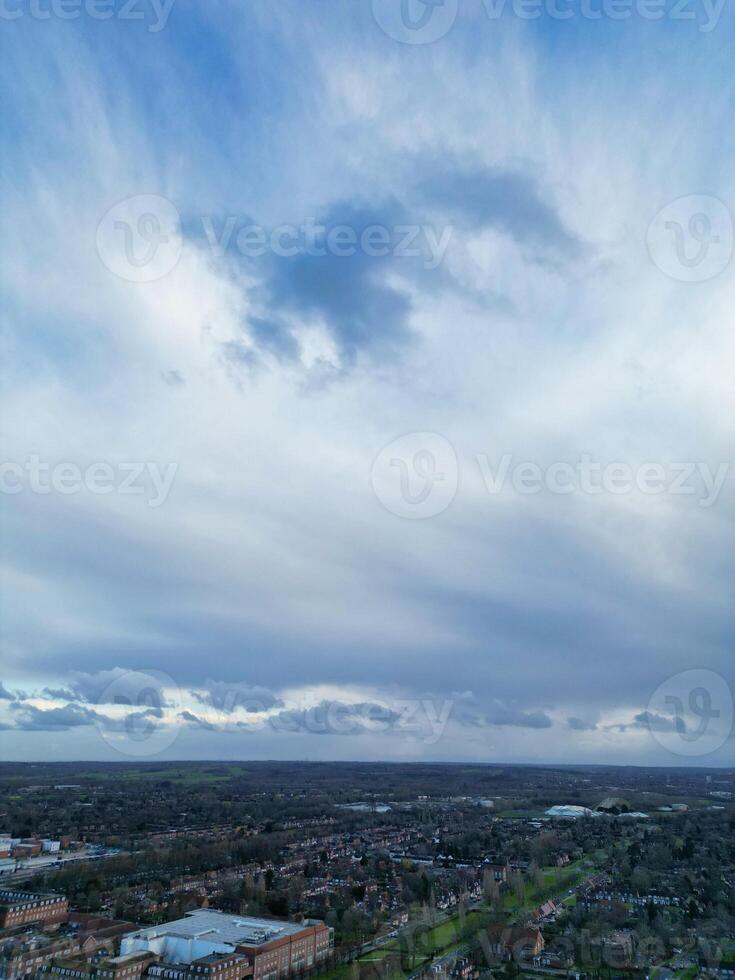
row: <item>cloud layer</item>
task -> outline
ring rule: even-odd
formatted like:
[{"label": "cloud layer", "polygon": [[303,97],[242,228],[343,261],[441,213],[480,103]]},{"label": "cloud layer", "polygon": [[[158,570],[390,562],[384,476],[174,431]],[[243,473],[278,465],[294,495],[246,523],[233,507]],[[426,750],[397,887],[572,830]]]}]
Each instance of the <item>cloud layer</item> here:
[{"label": "cloud layer", "polygon": [[[430,45],[402,45],[381,31],[370,6],[284,1],[277,10],[225,1],[214,10],[177,0],[162,31],[138,22],[18,19],[4,26],[14,36],[0,70],[13,91],[3,192],[11,233],[3,246],[2,437],[6,460],[24,467],[36,456],[58,479],[48,492],[29,486],[3,496],[0,721],[4,758],[106,758],[146,742],[164,756],[486,759],[679,763],[668,739],[677,723],[650,699],[666,679],[692,669],[714,672],[732,686],[733,474],[712,507],[688,493],[489,492],[478,457],[497,462],[506,452],[547,469],[589,454],[601,464],[729,463],[732,451],[732,272],[689,283],[663,273],[646,249],[647,226],[665,204],[704,190],[735,211],[735,169],[720,136],[728,114],[730,11],[709,34],[686,23],[489,20],[481,3],[466,2],[449,34]],[[374,460],[401,435],[441,434],[457,456],[457,493],[445,509],[426,520],[402,519],[383,505],[370,487]],[[159,194],[181,215],[180,253],[168,274],[146,283],[112,273],[126,254],[100,255],[98,225],[119,201]],[[121,490],[65,492],[58,467],[137,462],[177,473],[163,504]],[[432,461],[420,453],[386,464],[417,501]],[[161,229],[145,217],[132,228],[136,262]],[[722,742],[699,761],[732,762],[726,709]],[[239,232],[255,227],[269,242],[257,255]]]}]

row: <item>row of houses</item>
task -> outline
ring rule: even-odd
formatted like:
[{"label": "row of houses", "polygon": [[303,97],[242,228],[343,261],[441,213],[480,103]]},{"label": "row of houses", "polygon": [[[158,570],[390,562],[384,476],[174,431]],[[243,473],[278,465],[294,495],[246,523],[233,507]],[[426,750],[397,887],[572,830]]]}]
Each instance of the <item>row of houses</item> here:
[{"label": "row of houses", "polygon": [[0,891],[0,929],[7,929],[24,925],[37,924],[45,926],[65,922],[68,918],[68,900],[63,896],[51,894],[47,895],[41,895],[20,891],[4,889]]},{"label": "row of houses", "polygon": [[586,893],[584,897],[586,905],[601,904],[607,905],[619,904],[637,907],[645,907],[651,905],[658,907],[666,907],[677,906],[681,904],[681,899],[677,896],[650,893],[644,894],[633,893],[628,891],[623,891],[604,889],[598,889]]}]

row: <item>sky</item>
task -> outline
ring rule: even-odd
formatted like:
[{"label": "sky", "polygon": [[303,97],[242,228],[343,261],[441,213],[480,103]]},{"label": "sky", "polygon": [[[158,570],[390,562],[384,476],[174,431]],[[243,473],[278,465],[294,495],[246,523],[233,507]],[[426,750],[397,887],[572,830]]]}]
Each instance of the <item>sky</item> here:
[{"label": "sky", "polygon": [[0,760],[365,759],[729,766],[733,764],[735,473],[731,473],[733,436],[735,143],[731,5],[721,0],[64,0],[1,0],[2,74],[8,98],[3,116],[0,479]]}]

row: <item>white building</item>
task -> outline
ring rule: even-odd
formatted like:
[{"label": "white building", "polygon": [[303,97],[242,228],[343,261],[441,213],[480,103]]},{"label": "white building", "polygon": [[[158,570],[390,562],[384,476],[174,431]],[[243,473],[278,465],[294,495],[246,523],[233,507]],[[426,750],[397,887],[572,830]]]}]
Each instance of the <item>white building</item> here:
[{"label": "white building", "polygon": [[169,964],[188,964],[214,954],[245,953],[253,964],[253,972],[255,979],[286,975],[300,968],[311,966],[325,956],[331,947],[331,931],[321,922],[312,919],[302,923],[246,917],[205,908],[193,910],[183,918],[139,930],[122,937],[120,955],[143,951],[152,953],[160,960]]},{"label": "white building", "polygon": [[589,817],[594,815],[593,811],[587,807],[575,805],[555,805],[545,811],[546,815],[553,818],[570,818]]}]

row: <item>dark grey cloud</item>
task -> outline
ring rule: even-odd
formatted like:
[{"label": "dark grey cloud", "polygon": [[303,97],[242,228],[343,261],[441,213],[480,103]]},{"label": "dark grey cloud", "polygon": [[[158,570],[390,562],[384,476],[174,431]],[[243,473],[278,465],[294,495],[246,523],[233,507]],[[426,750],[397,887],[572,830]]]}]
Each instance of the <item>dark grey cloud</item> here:
[{"label": "dark grey cloud", "polygon": [[120,667],[92,672],[73,671],[68,686],[70,692],[68,699],[93,704],[127,704],[147,710],[158,709],[167,704],[162,694],[161,682],[155,672],[132,670],[126,670]]},{"label": "dark grey cloud", "polygon": [[148,728],[155,729],[155,720],[163,719],[163,712],[161,708],[153,706],[140,710],[133,710],[120,717],[113,717],[78,702],[72,702],[60,707],[42,708],[27,702],[16,701],[11,703],[10,708],[13,714],[12,723],[6,728],[18,731],[63,731],[95,725],[109,731],[126,732],[146,721]]},{"label": "dark grey cloud", "polygon": [[282,703],[278,696],[266,687],[239,682],[230,682],[208,679],[199,687],[190,691],[195,700],[201,704],[229,714],[240,709],[253,712],[267,710]]},{"label": "dark grey cloud", "polygon": [[496,705],[484,715],[488,723],[495,726],[510,726],[530,728],[550,728],[554,722],[544,711],[526,711],[516,708],[503,705]]},{"label": "dark grey cloud", "polygon": [[82,696],[77,692],[69,688],[58,688],[44,687],[39,696],[44,699],[67,701],[79,701],[83,700]]},{"label": "dark grey cloud", "polygon": [[197,728],[213,732],[218,731],[217,727],[194,713],[187,710],[179,712],[177,717],[191,726]]},{"label": "dark grey cloud", "polygon": [[[383,539],[366,540],[355,525],[341,518],[338,531],[349,543],[349,568],[358,569],[367,601],[388,594],[397,611],[428,608],[450,643],[411,630],[397,641],[388,629],[380,644],[351,628],[348,656],[340,630],[302,630],[289,617],[289,608],[273,586],[281,616],[276,625],[251,614],[241,618],[233,589],[214,558],[201,565],[190,560],[173,537],[162,550],[153,538],[123,533],[118,521],[101,527],[91,511],[82,522],[77,512],[61,511],[61,501],[50,500],[28,520],[13,547],[26,574],[64,576],[92,609],[110,593],[127,609],[125,636],[111,628],[93,639],[38,636],[38,674],[58,677],[60,665],[71,663],[95,679],[82,687],[94,704],[100,668],[110,672],[121,663],[153,664],[172,675],[181,687],[197,687],[215,649],[219,678],[249,677],[249,686],[271,690],[287,676],[291,684],[395,684],[405,691],[415,691],[417,682],[434,692],[446,689],[448,660],[452,665],[452,685],[495,692],[500,700],[533,712],[553,690],[559,704],[586,705],[597,713],[611,707],[646,704],[651,693],[679,665],[690,665],[692,648],[716,650],[724,677],[731,676],[726,655],[735,640],[729,609],[702,616],[701,598],[693,593],[683,601],[600,545],[583,523],[563,521],[526,503],[522,520],[492,521],[490,506],[465,534],[459,528],[454,538],[457,551],[465,556],[465,574],[481,586],[465,588],[460,578],[438,584],[433,568],[416,563],[410,539],[402,527],[395,529],[395,547],[385,548]],[[334,518],[314,521],[304,542],[302,522],[280,513],[279,519],[300,556],[308,549],[320,562],[308,566],[317,577],[322,573],[323,542],[334,548]],[[494,556],[504,556],[507,587],[486,586],[487,562]],[[699,544],[684,542],[702,582],[728,572],[726,560],[715,571],[701,566]],[[12,636],[34,638],[35,624],[24,622]],[[714,554],[716,543],[705,537],[702,554]],[[529,568],[534,568],[532,590],[525,587]],[[166,638],[166,644],[149,642],[152,635]],[[660,622],[668,623],[663,643]],[[219,612],[231,605],[237,614]]]},{"label": "dark grey cloud", "polygon": [[632,721],[605,726],[605,730],[610,731],[625,732],[631,730],[644,730],[654,732],[676,732],[681,734],[686,733],[687,729],[684,719],[663,715],[646,710],[634,715]]},{"label": "dark grey cloud", "polygon": [[[411,213],[397,200],[389,200],[380,205],[364,205],[354,200],[344,200],[327,205],[311,222],[314,230],[295,239],[295,254],[283,255],[267,249],[262,256],[243,255],[237,244],[237,230],[232,231],[232,218],[208,219],[206,235],[198,218],[185,221],[186,234],[202,248],[209,249],[216,243],[218,260],[228,265],[235,280],[245,270],[249,302],[253,310],[244,326],[243,342],[229,341],[221,346],[226,359],[238,365],[252,366],[264,351],[286,361],[298,358],[302,350],[300,333],[306,321],[317,322],[326,330],[346,368],[362,354],[381,361],[400,353],[415,338],[409,322],[412,310],[409,285],[420,280],[427,288],[442,278],[435,270],[427,277],[425,264],[431,261],[433,245],[420,230],[422,216]],[[358,244],[349,254],[328,244],[330,232],[338,228],[348,229]],[[388,254],[371,254],[359,244],[370,228],[385,230],[380,249]],[[237,221],[236,229],[258,224],[247,217]],[[306,220],[302,217],[293,222],[294,229],[302,229]],[[267,237],[273,229],[263,229]]]},{"label": "dark grey cloud", "polygon": [[12,701],[16,700],[16,695],[8,690],[0,680],[0,700],[5,700]]},{"label": "dark grey cloud", "polygon": [[150,707],[143,710],[133,710],[116,718],[95,712],[95,721],[100,727],[112,732],[120,732],[128,734],[132,731],[138,731],[145,730],[149,732],[156,731],[160,726],[155,722],[163,719],[164,714],[162,709],[158,707]]},{"label": "dark grey cloud", "polygon": [[466,169],[453,165],[444,170],[436,173],[421,182],[420,189],[426,201],[440,211],[450,214],[456,222],[471,230],[493,229],[509,236],[519,245],[546,259],[577,260],[585,254],[587,247],[565,224],[558,212],[535,178],[519,172],[475,168]]},{"label": "dark grey cloud", "polygon": [[301,349],[299,342],[291,328],[277,316],[271,317],[265,317],[251,316],[248,320],[248,327],[251,335],[258,348],[264,348],[280,357],[293,360],[299,356]]},{"label": "dark grey cloud", "polygon": [[552,718],[543,711],[521,707],[516,704],[507,704],[496,698],[491,699],[490,704],[483,704],[481,699],[471,695],[455,696],[452,717],[461,724],[470,727],[481,728],[486,726],[530,728],[534,729],[549,728],[554,724]]},{"label": "dark grey cloud", "polygon": [[[388,356],[407,343],[411,336],[409,320],[412,303],[407,293],[388,282],[388,272],[400,273],[402,259],[369,255],[357,248],[354,255],[339,255],[329,252],[322,256],[304,252],[291,258],[274,257],[265,289],[267,306],[272,310],[297,316],[318,317],[325,323],[342,356],[351,362],[361,350],[383,357]],[[332,206],[319,222],[328,228],[347,226],[359,237],[369,226],[380,226],[390,230],[401,224],[404,216],[401,208],[395,205],[381,209],[360,208],[348,202]],[[397,245],[397,236],[392,233],[391,250]]]},{"label": "dark grey cloud", "polygon": [[567,720],[568,727],[576,731],[593,731],[597,730],[597,723],[586,721],[578,717],[570,716]]},{"label": "dark grey cloud", "polygon": [[321,735],[357,735],[387,730],[398,725],[402,717],[401,713],[381,704],[370,702],[360,702],[352,703],[326,699],[306,708],[290,708],[279,712],[269,718],[269,723],[274,730],[282,732],[302,732]]},{"label": "dark grey cloud", "polygon": [[634,716],[632,727],[644,728],[650,731],[667,732],[673,731],[681,733],[686,733],[686,725],[684,719],[671,717],[648,711],[644,711]]},{"label": "dark grey cloud", "polygon": [[146,708],[142,711],[136,712],[136,716],[148,718],[156,718],[160,719],[164,717],[164,709],[159,705],[153,705]]},{"label": "dark grey cloud", "polygon": [[[240,719],[235,720],[223,719],[213,723],[188,710],[180,711],[177,716],[189,726],[212,732],[240,732],[249,734],[264,728],[280,734],[296,733],[318,735],[356,735],[389,731],[400,726],[402,713],[385,705],[372,702],[349,702],[323,699],[306,707],[285,707],[272,713],[265,720],[260,720],[254,725]],[[234,707],[225,713],[232,714]]]},{"label": "dark grey cloud", "polygon": [[69,704],[59,708],[41,709],[31,704],[23,702],[13,702],[10,707],[15,711],[15,729],[25,731],[54,731],[93,725],[101,722],[102,716],[88,708],[74,704]]}]

